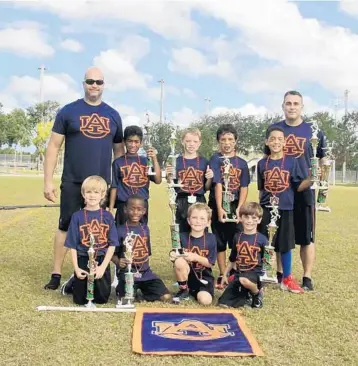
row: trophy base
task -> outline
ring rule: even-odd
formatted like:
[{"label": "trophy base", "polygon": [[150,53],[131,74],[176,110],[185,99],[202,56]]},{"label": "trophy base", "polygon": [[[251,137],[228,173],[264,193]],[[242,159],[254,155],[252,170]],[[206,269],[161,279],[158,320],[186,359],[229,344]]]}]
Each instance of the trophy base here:
[{"label": "trophy base", "polygon": [[267,275],[267,273],[263,274],[265,275],[260,276],[260,281],[264,283],[268,283],[277,284],[278,282],[277,277],[271,277]]},{"label": "trophy base", "polygon": [[88,300],[88,303],[84,306],[87,308],[96,308],[96,306],[93,302],[93,300]]},{"label": "trophy base", "polygon": [[330,208],[326,206],[318,205],[317,207],[316,205],[316,210],[318,211],[327,212],[331,212],[331,208]]},{"label": "trophy base", "polygon": [[168,183],[168,188],[182,188],[183,186],[183,184],[179,183],[170,183],[169,185]]},{"label": "trophy base", "polygon": [[234,219],[226,218],[228,219],[224,219],[223,222],[226,223],[237,223],[237,221],[238,220]]},{"label": "trophy base", "polygon": [[129,302],[125,304],[122,303],[121,300],[118,300],[118,303],[116,305],[116,309],[135,309],[135,305],[131,302]]}]

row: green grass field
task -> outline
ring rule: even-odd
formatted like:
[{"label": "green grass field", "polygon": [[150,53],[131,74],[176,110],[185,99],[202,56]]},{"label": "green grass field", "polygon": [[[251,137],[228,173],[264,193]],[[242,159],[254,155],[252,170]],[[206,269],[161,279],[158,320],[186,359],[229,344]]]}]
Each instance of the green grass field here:
[{"label": "green grass field", "polygon": [[[38,312],[34,309],[39,305],[56,305],[69,306],[72,298],[61,296],[58,291],[45,291],[42,286],[47,282],[51,269],[53,236],[57,226],[58,208],[0,211],[1,247],[0,251],[1,273],[0,302],[1,306],[0,365],[148,365],[234,365],[239,364],[247,365],[358,365],[358,317],[357,296],[358,230],[356,210],[358,198],[358,189],[351,187],[334,187],[328,195],[332,213],[318,213],[317,258],[314,274],[316,292],[300,295],[286,294],[271,286],[265,292],[264,306],[262,310],[243,309],[244,319],[266,355],[261,358],[253,358],[161,357],[140,356],[132,353],[131,348],[132,325],[134,315],[129,313],[103,313]],[[174,282],[168,256],[170,244],[168,200],[164,186],[152,188],[150,207],[150,222],[153,250],[151,265],[171,289]],[[42,197],[42,178],[2,177],[0,181],[0,205],[47,203]],[[296,248],[294,255],[294,274],[298,279],[303,275]],[[69,255],[63,270],[63,278],[72,273]],[[252,185],[249,199],[256,199],[256,187]],[[163,307],[160,303],[144,304],[138,306]],[[191,308],[198,306],[191,301],[184,305]],[[114,305],[115,299],[112,294],[110,307]]]}]

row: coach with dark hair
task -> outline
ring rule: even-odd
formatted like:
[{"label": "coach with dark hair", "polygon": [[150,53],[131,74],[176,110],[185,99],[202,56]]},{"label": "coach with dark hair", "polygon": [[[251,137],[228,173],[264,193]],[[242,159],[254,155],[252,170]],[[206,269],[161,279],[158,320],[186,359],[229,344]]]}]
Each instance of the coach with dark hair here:
[{"label": "coach with dark hair", "polygon": [[44,168],[44,195],[47,200],[55,202],[57,195],[57,190],[53,182],[53,175],[56,165],[58,153],[65,140],[64,167],[61,181],[60,210],[59,226],[54,241],[54,261],[53,270],[50,281],[45,285],[45,289],[57,289],[60,285],[62,266],[67,250],[64,245],[71,217],[73,213],[83,207],[84,202],[81,193],[81,184],[90,175],[100,175],[109,185],[111,176],[112,148],[115,158],[124,154],[122,122],[119,113],[101,100],[104,87],[104,78],[102,72],[97,67],[92,67],[86,72],[83,84],[85,94],[84,98],[64,106],[58,113],[55,120],[45,157]]}]

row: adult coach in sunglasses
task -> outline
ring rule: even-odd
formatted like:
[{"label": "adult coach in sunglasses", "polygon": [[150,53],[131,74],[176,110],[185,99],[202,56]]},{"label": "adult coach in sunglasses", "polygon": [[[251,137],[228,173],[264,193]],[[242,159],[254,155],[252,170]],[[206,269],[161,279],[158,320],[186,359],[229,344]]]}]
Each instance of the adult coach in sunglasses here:
[{"label": "adult coach in sunglasses", "polygon": [[44,195],[47,200],[55,202],[57,195],[57,190],[53,182],[53,176],[59,151],[65,140],[64,165],[60,189],[60,214],[59,223],[54,242],[54,261],[53,270],[50,281],[45,285],[45,289],[57,289],[60,285],[62,266],[67,250],[64,245],[71,217],[73,213],[83,207],[84,202],[81,193],[81,184],[88,176],[98,175],[104,178],[109,185],[111,174],[112,150],[115,158],[124,154],[122,122],[119,113],[101,100],[104,87],[104,78],[102,73],[98,68],[92,67],[87,71],[83,83],[85,97],[66,105],[58,112],[56,117],[46,152],[44,166]]}]

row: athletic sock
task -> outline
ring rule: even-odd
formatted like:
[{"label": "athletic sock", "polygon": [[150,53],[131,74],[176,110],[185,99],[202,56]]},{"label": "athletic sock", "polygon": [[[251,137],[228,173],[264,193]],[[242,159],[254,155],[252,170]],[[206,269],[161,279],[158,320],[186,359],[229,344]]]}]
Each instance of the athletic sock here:
[{"label": "athletic sock", "polygon": [[284,253],[281,253],[281,261],[283,269],[283,278],[285,278],[289,276],[292,272],[292,250],[289,251]]}]

